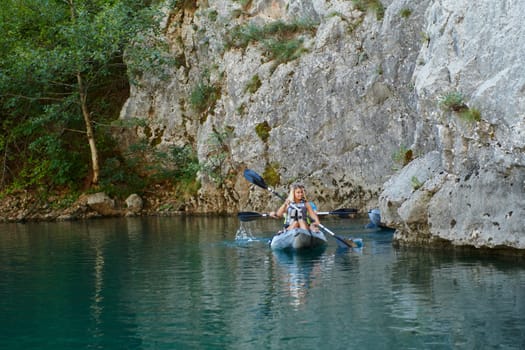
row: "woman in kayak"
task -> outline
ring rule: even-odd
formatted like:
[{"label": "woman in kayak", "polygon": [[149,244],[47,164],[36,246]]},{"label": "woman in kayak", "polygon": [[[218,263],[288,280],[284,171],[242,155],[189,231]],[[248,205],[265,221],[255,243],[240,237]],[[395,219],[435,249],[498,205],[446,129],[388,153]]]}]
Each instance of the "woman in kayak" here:
[{"label": "woman in kayak", "polygon": [[[281,217],[285,214],[285,229],[290,230],[296,228],[301,228],[306,230],[319,231],[318,226],[320,223],[318,216],[310,204],[306,199],[304,185],[297,183],[293,183],[290,188],[290,192],[288,197],[284,204],[275,212],[271,212],[269,216],[276,217]],[[310,225],[307,223],[311,222]]]}]

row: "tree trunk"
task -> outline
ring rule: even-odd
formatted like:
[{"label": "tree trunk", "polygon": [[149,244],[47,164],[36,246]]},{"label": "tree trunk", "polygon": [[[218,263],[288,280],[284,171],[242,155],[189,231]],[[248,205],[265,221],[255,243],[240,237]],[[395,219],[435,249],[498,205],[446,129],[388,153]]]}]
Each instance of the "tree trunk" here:
[{"label": "tree trunk", "polygon": [[[98,187],[100,167],[99,169],[98,151],[96,145],[93,128],[91,117],[87,104],[87,92],[85,89],[84,82],[82,76],[79,71],[77,74],[77,79],[81,108],[86,128],[86,133],[90,149],[92,165],[92,171],[93,173],[91,181],[92,186]],[[66,0],[66,2],[69,6],[70,10],[71,19],[74,23],[76,21],[76,17],[75,8],[73,0]]]},{"label": "tree trunk", "polygon": [[98,151],[96,145],[91,117],[87,105],[87,95],[85,91],[82,77],[80,73],[77,73],[77,80],[79,88],[79,92],[82,112],[85,123],[86,129],[86,133],[90,148],[92,165],[93,176],[91,182],[91,186],[98,186],[100,167],[99,169]]}]

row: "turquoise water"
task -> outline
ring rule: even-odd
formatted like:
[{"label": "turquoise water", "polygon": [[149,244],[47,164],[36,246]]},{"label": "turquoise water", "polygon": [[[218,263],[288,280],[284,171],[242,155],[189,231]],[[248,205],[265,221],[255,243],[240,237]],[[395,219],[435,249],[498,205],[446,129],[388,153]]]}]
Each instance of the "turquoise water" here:
[{"label": "turquoise water", "polygon": [[331,237],[327,248],[307,254],[274,253],[268,249],[267,242],[279,223],[266,219],[241,224],[236,218],[127,218],[57,223],[1,224],[0,230],[0,349],[355,349],[525,349],[525,265],[518,260],[476,256],[451,252],[392,248],[392,232],[384,231],[372,232],[362,228],[366,220],[335,219],[322,222],[339,235],[363,238],[365,248],[355,251],[340,251]]}]

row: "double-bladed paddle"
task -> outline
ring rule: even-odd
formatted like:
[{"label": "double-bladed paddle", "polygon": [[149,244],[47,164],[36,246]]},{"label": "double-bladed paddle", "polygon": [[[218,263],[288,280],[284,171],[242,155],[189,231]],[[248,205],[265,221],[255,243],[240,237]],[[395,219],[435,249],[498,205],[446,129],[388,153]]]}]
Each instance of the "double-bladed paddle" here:
[{"label": "double-bladed paddle", "polygon": [[359,211],[355,208],[341,208],[332,211],[324,212],[317,212],[318,215],[335,215],[340,217],[341,218],[349,218],[351,214],[357,214],[358,212]]},{"label": "double-bladed paddle", "polygon": [[[278,197],[283,201],[285,201],[285,198],[267,185],[262,177],[254,171],[247,168],[244,172],[244,177],[250,182],[270,192]],[[353,248],[358,246],[352,241],[349,242],[343,238],[338,236],[330,230],[320,223],[319,226],[327,232],[333,237],[337,240],[339,246],[346,246],[344,247]],[[289,204],[295,209],[300,209],[292,203]]]},{"label": "double-bladed paddle", "polygon": [[[341,218],[349,218],[351,214],[357,213],[357,209],[351,208],[343,208],[332,211],[317,212],[317,216],[329,215],[333,215],[337,216]],[[249,212],[240,212],[237,214],[240,221],[252,221],[259,218],[264,217],[271,217],[271,215],[267,213]]]}]

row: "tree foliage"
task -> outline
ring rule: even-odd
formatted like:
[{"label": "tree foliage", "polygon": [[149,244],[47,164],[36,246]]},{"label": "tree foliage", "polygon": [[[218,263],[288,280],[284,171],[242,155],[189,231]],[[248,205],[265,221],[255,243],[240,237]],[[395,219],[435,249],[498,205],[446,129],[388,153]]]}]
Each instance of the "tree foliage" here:
[{"label": "tree foliage", "polygon": [[[0,188],[25,188],[29,186],[75,186],[80,183],[87,183],[95,171],[93,152],[101,154],[103,160],[106,153],[113,153],[110,132],[104,125],[117,118],[121,107],[128,94],[128,75],[131,70],[134,74],[159,65],[159,43],[152,39],[160,17],[149,1],[141,0],[1,0],[0,6],[0,86]],[[126,66],[124,63],[124,52],[129,54]],[[148,42],[148,50],[143,50],[144,44]],[[102,146],[99,152],[95,145]]]}]

